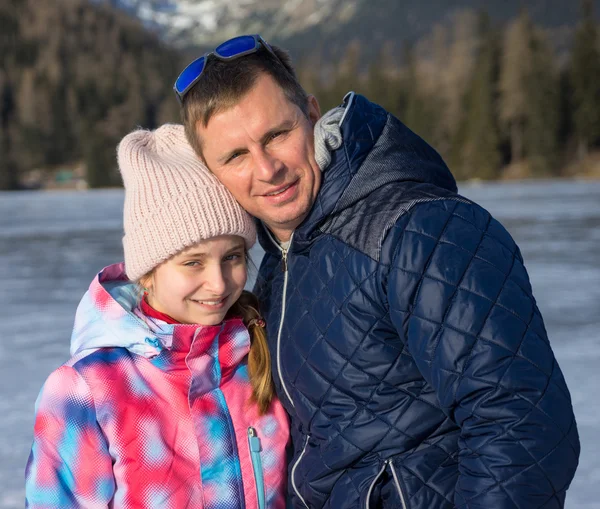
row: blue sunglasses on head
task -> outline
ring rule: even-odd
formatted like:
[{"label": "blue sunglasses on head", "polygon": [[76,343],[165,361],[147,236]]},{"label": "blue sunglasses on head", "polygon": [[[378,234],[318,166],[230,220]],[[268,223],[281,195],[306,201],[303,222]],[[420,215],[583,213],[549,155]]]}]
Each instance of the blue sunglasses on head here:
[{"label": "blue sunglasses on head", "polygon": [[175,83],[173,88],[179,102],[182,103],[185,96],[189,91],[199,80],[206,65],[208,58],[212,56],[224,61],[234,60],[243,56],[257,52],[262,46],[272,54],[278,61],[279,59],[267,42],[260,35],[257,34],[253,35],[244,35],[233,38],[221,44],[214,50],[206,53],[189,64],[180,74]]}]

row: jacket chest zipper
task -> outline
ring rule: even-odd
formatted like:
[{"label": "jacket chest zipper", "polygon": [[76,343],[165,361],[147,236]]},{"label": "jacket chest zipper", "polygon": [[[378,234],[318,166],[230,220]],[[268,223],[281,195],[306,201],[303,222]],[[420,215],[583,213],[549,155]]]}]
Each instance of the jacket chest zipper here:
[{"label": "jacket chest zipper", "polygon": [[[284,280],[282,297],[281,314],[277,338],[277,370],[280,381],[286,395],[293,408],[295,405],[288,390],[282,374],[281,361],[281,342],[282,330],[285,317],[287,288],[288,280],[288,266],[287,259],[289,250],[280,248],[282,252],[282,269],[284,273]],[[290,239],[290,246],[293,237],[293,233]]]},{"label": "jacket chest zipper", "polygon": [[[282,375],[281,362],[281,342],[282,330],[285,317],[288,276],[288,249],[284,249],[271,237],[275,244],[278,246],[282,253],[282,270],[284,273],[284,280],[282,296],[281,316],[279,326],[277,338],[277,365],[278,375],[283,389],[292,407],[296,407],[288,390]],[[295,472],[300,462],[306,451],[308,445],[309,435],[307,435],[302,452],[291,470],[292,486],[296,494],[303,504],[308,509],[308,505],[298,491],[295,480]],[[293,238],[293,232],[288,245],[291,246]]]},{"label": "jacket chest zipper", "polygon": [[251,458],[255,480],[258,502],[258,509],[265,509],[265,496],[264,475],[260,453],[261,447],[260,440],[254,427],[248,427],[248,441]]}]

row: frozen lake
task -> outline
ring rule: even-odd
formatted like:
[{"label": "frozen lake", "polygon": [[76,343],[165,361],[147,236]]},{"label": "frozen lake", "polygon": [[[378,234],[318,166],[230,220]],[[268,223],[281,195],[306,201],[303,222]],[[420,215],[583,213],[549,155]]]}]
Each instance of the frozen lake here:
[{"label": "frozen lake", "polygon": [[[122,190],[88,192],[22,193],[0,193],[0,320],[5,331],[0,354],[0,509],[24,507],[23,472],[31,444],[34,402],[40,388],[48,374],[68,358],[70,333],[77,303],[97,271],[108,264],[122,259],[121,236]],[[568,509],[600,509],[600,182],[557,182],[463,185],[460,192],[489,209],[515,237],[523,254],[554,350],[564,372],[573,398],[582,444],[582,452],[579,469],[567,497]]]}]

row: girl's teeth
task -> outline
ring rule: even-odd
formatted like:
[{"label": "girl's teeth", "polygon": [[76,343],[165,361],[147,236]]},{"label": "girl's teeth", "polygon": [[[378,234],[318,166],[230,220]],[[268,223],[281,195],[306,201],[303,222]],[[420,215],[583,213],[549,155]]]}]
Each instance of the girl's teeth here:
[{"label": "girl's teeth", "polygon": [[214,301],[197,301],[200,303],[206,305],[217,305],[221,303],[225,299],[220,299],[222,300]]}]

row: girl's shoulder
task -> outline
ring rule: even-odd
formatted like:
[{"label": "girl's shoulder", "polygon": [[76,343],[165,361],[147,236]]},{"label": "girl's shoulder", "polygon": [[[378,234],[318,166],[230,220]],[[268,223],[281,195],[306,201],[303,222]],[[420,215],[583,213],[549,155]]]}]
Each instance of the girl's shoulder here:
[{"label": "girl's shoulder", "polygon": [[126,348],[118,347],[109,347],[83,351],[73,356],[65,363],[50,373],[43,385],[37,400],[60,402],[58,401],[75,399],[82,402],[87,400],[91,405],[98,395],[96,388],[122,377],[123,372],[133,362],[132,355]]},{"label": "girl's shoulder", "polygon": [[74,355],[66,362],[49,375],[48,380],[62,380],[63,385],[73,384],[77,385],[80,379],[86,383],[90,384],[97,380],[108,379],[114,379],[118,372],[123,370],[124,367],[133,362],[132,358],[133,354],[123,347],[103,347],[95,349],[85,350]]},{"label": "girl's shoulder", "polygon": [[73,355],[63,366],[69,366],[78,371],[87,370],[95,368],[105,368],[115,364],[121,363],[132,358],[133,354],[127,348],[118,346],[102,347],[84,350]]}]

